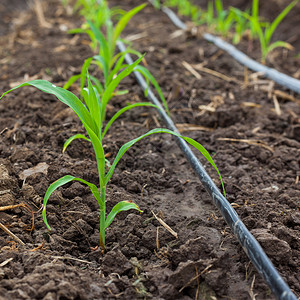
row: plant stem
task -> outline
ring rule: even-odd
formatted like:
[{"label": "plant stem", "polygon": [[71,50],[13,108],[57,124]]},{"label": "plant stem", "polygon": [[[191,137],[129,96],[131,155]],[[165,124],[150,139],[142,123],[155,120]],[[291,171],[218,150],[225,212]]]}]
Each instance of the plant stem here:
[{"label": "plant stem", "polygon": [[100,217],[100,245],[104,252],[105,250],[105,230],[106,212],[106,186],[100,188],[100,196],[102,207],[101,206]]}]

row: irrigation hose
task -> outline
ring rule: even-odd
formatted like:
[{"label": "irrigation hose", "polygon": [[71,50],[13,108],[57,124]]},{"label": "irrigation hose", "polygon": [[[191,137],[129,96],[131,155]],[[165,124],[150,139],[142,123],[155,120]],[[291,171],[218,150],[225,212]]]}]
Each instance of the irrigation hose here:
[{"label": "irrigation hose", "polygon": [[[235,211],[214,183],[200,162],[183,139],[175,137],[177,143],[208,193],[212,198],[213,202],[220,211],[227,224],[228,224],[242,246],[244,250],[258,271],[263,277],[274,294],[277,299],[284,300],[297,300],[296,296],[291,291],[288,285],[284,281],[275,268],[259,244],[240,219]],[[161,117],[169,129],[179,133],[179,132],[171,119],[165,111],[159,101],[148,86],[142,75],[136,71],[134,73],[139,84],[145,92],[146,88],[148,91],[147,98],[154,104],[161,108],[158,111]],[[120,52],[125,52],[127,47],[120,41],[116,43]],[[125,59],[128,64],[132,64],[133,60],[129,54],[125,54]]]},{"label": "irrigation hose", "polygon": [[[268,67],[257,62],[249,57],[232,45],[224,41],[220,38],[207,33],[203,34],[204,39],[215,44],[219,48],[225,51],[230,55],[237,61],[243,65],[256,72],[260,72],[266,77],[272,80],[278,84],[300,94],[300,81],[292,77],[282,73],[273,68]],[[183,30],[187,30],[187,27],[177,16],[173,11],[166,7],[162,7],[161,9],[171,20],[176,26]],[[149,2],[153,3],[153,1],[149,0]]]}]

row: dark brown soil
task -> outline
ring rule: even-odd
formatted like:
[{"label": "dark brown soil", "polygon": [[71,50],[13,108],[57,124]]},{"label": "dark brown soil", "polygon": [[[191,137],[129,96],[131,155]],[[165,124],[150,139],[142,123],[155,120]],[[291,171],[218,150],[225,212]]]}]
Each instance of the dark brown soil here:
[{"label": "dark brown soil", "polygon": [[[107,251],[103,256],[99,247],[99,208],[88,189],[79,183],[72,183],[59,190],[50,198],[48,208],[48,221],[53,230],[48,233],[39,210],[46,190],[50,183],[69,173],[97,184],[97,171],[91,147],[86,142],[74,142],[65,154],[61,153],[64,141],[74,133],[83,132],[83,128],[75,115],[53,97],[30,88],[23,88],[9,95],[0,102],[0,206],[22,203],[27,203],[35,212],[35,228],[30,232],[31,214],[22,208],[0,212],[0,221],[24,242],[23,247],[4,232],[0,231],[0,299],[255,299],[275,299],[268,287],[254,268],[180,152],[172,138],[161,135],[142,140],[124,156],[115,172],[108,189],[107,202],[108,209],[121,200],[133,200],[144,210],[143,215],[132,211],[120,214],[107,230]],[[135,49],[146,53],[148,67],[158,80],[167,98],[173,119],[178,124],[186,124],[184,133],[202,143],[212,155],[224,179],[228,198],[247,227],[258,240],[280,273],[297,296],[300,297],[300,191],[299,184],[300,115],[299,96],[276,85],[272,88],[271,82],[248,72],[249,82],[244,84],[244,68],[213,45],[182,32],[175,35],[176,29],[165,15],[148,6],[134,18],[124,33],[124,38],[142,34],[132,42]],[[13,8],[24,1],[4,1],[10,11],[0,10],[0,55],[0,93],[22,81],[41,77],[61,86],[73,75],[79,73],[84,59],[92,55],[87,36],[70,36],[65,30],[80,26],[82,20],[67,13],[57,0],[43,1],[48,28],[40,26],[35,13],[29,9],[16,12]],[[105,150],[113,158],[122,144],[162,123],[155,111],[144,108],[128,112],[112,128],[105,141]],[[299,78],[300,59],[294,53],[277,50],[270,57],[268,64]],[[133,78],[128,78],[121,85],[131,90],[128,95],[115,98],[109,116],[128,102],[144,101],[143,94]],[[199,80],[183,67],[182,61],[219,72],[231,78],[228,82],[201,70]],[[152,211],[159,216],[179,235],[177,239],[154,218]],[[111,1],[111,5],[119,4],[129,10],[143,1],[127,1]],[[216,183],[220,186],[217,173],[198,155]],[[274,108],[274,94],[279,102],[280,112]],[[259,58],[259,49],[251,52],[252,57]],[[37,166],[28,177],[24,171]],[[247,49],[247,41],[239,47]]]}]

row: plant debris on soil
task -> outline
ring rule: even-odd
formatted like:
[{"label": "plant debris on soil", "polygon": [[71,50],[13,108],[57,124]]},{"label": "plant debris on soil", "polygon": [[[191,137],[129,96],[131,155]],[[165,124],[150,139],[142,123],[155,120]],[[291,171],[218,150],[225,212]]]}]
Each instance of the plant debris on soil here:
[{"label": "plant debris on soil", "polygon": [[[49,184],[64,175],[70,174],[98,184],[96,164],[91,150],[85,141],[76,141],[62,154],[63,143],[69,136],[84,132],[77,116],[54,97],[31,88],[23,88],[8,95],[0,101],[0,222],[21,240],[22,244],[1,229],[0,236],[0,299],[275,299],[269,288],[254,268],[171,137],[161,135],[142,140],[126,153],[115,172],[107,192],[108,210],[121,200],[132,200],[143,210],[143,214],[133,211],[119,214],[107,230],[107,252],[103,255],[99,246],[99,208],[88,188],[77,182],[68,185],[54,193],[48,204],[48,221],[52,229],[49,233],[41,217],[42,200]],[[261,245],[279,272],[295,294],[300,297],[300,151],[300,95],[295,94],[244,68],[225,53],[202,39],[178,30],[164,14],[149,5],[133,18],[123,36],[131,41],[135,49],[147,54],[144,62],[157,79],[167,99],[172,117],[180,130],[202,144],[212,155],[223,177],[228,199],[242,220]],[[59,0],[42,1],[45,19],[39,18],[34,6],[26,7],[23,0],[5,0],[0,6],[0,94],[21,82],[33,79],[45,79],[61,87],[73,75],[80,73],[84,60],[92,55],[88,36],[67,34],[67,30],[81,26],[83,20],[62,6]],[[110,131],[105,141],[105,150],[113,158],[121,145],[152,128],[165,126],[154,109],[139,108],[123,115]],[[266,64],[299,79],[300,58],[295,55],[300,51],[295,40],[295,52],[278,49],[271,54]],[[144,95],[134,78],[126,78],[120,88],[129,89],[129,94],[115,97],[109,115],[129,102],[145,101]],[[127,10],[143,3],[137,0],[117,1],[109,2],[111,6],[119,5]],[[212,178],[220,186],[218,174],[199,156]],[[250,55],[259,60],[259,47],[253,43]],[[249,45],[246,39],[238,47],[247,52]],[[176,234],[171,234],[159,220],[164,221]],[[294,25],[293,19],[288,17],[283,26]],[[5,210],[1,208],[22,203],[27,204]],[[80,86],[73,85],[72,92],[78,93]]]}]

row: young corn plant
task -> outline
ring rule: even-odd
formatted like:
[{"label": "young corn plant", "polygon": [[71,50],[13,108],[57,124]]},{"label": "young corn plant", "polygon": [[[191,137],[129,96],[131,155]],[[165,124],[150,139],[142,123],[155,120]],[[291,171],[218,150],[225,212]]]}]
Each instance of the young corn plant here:
[{"label": "young corn plant", "polygon": [[286,16],[299,1],[300,0],[295,0],[290,3],[275,19],[272,23],[260,22],[259,17],[258,8],[259,0],[253,0],[252,16],[245,12],[242,13],[245,18],[249,20],[252,30],[253,35],[258,36],[260,42],[261,50],[261,59],[262,63],[266,62],[267,55],[276,48],[281,47],[286,48],[292,51],[293,48],[289,43],[281,41],[276,41],[272,43],[271,42],[272,37],[275,31],[278,26]]},{"label": "young corn plant", "polygon": [[214,6],[212,1],[209,1],[207,5],[207,11],[204,12],[200,17],[200,23],[198,24],[205,24],[210,28],[214,26],[215,25],[214,10]]},{"label": "young corn plant", "polygon": [[[234,44],[238,44],[247,31],[250,31],[250,25],[247,19],[245,17],[244,19],[243,13],[242,11],[234,7],[230,7],[230,11],[232,12],[234,20],[234,27],[235,29],[233,34],[232,41]],[[246,13],[248,13],[247,10]]]},{"label": "young corn plant", "polygon": [[[168,0],[164,2],[164,6],[171,7],[175,7],[180,15],[187,16],[185,17],[190,17],[195,24],[200,25],[199,23],[200,21],[200,17],[202,13],[202,10],[197,6],[193,4],[188,0]],[[160,8],[160,6],[156,5],[156,8]]]},{"label": "young corn plant", "polygon": [[230,11],[224,9],[222,0],[215,0],[216,14],[216,16],[214,20],[215,26],[215,30],[221,34],[223,36],[227,36],[234,22],[234,14]]},{"label": "young corn plant", "polygon": [[[143,106],[148,106],[160,108],[148,102],[141,102],[127,105],[118,111],[109,121],[103,129],[102,128],[106,120],[106,116],[107,106],[112,97],[117,94],[120,94],[120,91],[116,91],[117,88],[122,79],[130,75],[138,66],[138,65],[144,56],[143,56],[138,59],[131,65],[127,66],[118,74],[112,80],[105,90],[101,87],[101,90],[99,90],[99,85],[92,85],[92,77],[96,83],[98,81],[94,77],[89,75],[87,66],[89,62],[92,58],[87,59],[83,65],[82,69],[81,78],[81,93],[80,91],[81,98],[84,102],[86,107],[90,107],[90,103],[94,103],[89,100],[91,96],[90,97],[92,89],[95,96],[100,104],[100,116],[99,118],[100,122],[101,139],[103,139],[106,133],[116,119],[122,114],[128,110],[138,107]],[[63,153],[69,144],[74,140],[78,138],[88,140],[90,140],[80,134],[76,134],[68,139],[65,143],[63,150]],[[88,88],[85,88],[85,82],[88,82]],[[95,110],[98,111],[98,109]]]},{"label": "young corn plant", "polygon": [[[114,7],[110,9],[108,9],[107,2],[104,0],[77,0],[73,7],[74,12],[79,10],[80,15],[84,16],[85,18],[90,20],[94,22],[99,27],[103,25],[108,18],[116,17],[118,18],[124,14],[125,14],[124,10],[117,8],[119,7]],[[62,0],[63,4],[65,5],[67,4],[68,0]],[[83,24],[83,29],[86,25],[87,24]]]},{"label": "young corn plant", "polygon": [[[100,12],[103,14],[98,18],[96,23],[92,20],[87,18],[87,21],[84,28],[79,28],[69,31],[71,33],[87,33],[95,46],[99,45],[99,50],[98,55],[96,55],[86,63],[85,68],[88,68],[92,62],[98,65],[104,76],[104,85],[102,89],[109,85],[110,82],[117,72],[121,69],[126,53],[121,53],[115,54],[117,42],[122,32],[132,17],[142,9],[146,6],[145,5],[141,5],[124,14],[114,27],[111,20],[111,11],[108,7],[105,1],[102,1]],[[75,75],[68,81],[67,85],[71,85],[75,81],[81,77],[81,75]],[[132,53],[137,54],[137,52],[129,48],[127,53]],[[106,31],[105,35],[102,31]]]},{"label": "young corn plant", "polygon": [[207,7],[207,11],[203,10],[198,6],[193,4],[188,0],[169,0],[165,2],[165,5],[172,7],[176,7],[179,14],[189,17],[191,17],[192,21],[197,25],[206,24],[210,29],[219,33],[226,37],[234,22],[234,14],[231,12],[224,9],[222,0],[209,1]]},{"label": "young corn plant", "polygon": [[[93,43],[99,46],[99,53],[93,57],[86,60],[84,65],[83,65],[81,74],[75,75],[71,77],[64,87],[68,89],[76,80],[80,79],[81,83],[81,89],[82,91],[86,80],[85,81],[86,72],[91,64],[96,64],[102,72],[104,76],[104,81],[100,82],[96,77],[91,77],[93,83],[97,89],[98,93],[102,96],[103,92],[120,70],[127,66],[124,62],[126,54],[130,53],[139,56],[137,57],[142,57],[141,53],[129,47],[125,51],[115,54],[118,41],[122,32],[132,17],[145,7],[145,4],[139,6],[124,14],[114,27],[110,17],[111,15],[110,11],[105,1],[102,4],[102,14],[105,15],[104,20],[101,25],[93,23],[91,20],[87,20],[88,29],[82,30],[82,29],[73,31],[73,33],[84,32],[88,33]],[[149,87],[150,81],[156,90],[164,106],[165,110],[169,113],[168,107],[164,96],[157,82],[148,69],[140,65],[136,66],[135,71],[140,72],[145,78]],[[126,90],[115,92],[114,95],[123,94],[129,92]],[[145,93],[147,94],[147,89]]]},{"label": "young corn plant", "polygon": [[[222,179],[218,169],[213,160],[205,148],[200,144],[191,138],[182,136],[179,134],[167,129],[161,128],[154,129],[124,144],[119,150],[112,164],[106,166],[103,144],[103,140],[105,133],[111,125],[114,120],[122,113],[118,112],[106,126],[103,130],[103,110],[107,101],[107,95],[112,93],[116,87],[118,82],[124,74],[120,73],[117,78],[112,81],[105,91],[102,98],[98,97],[88,77],[88,84],[84,99],[84,103],[69,91],[56,86],[45,80],[35,80],[24,83],[4,93],[0,99],[10,92],[18,88],[26,86],[32,86],[46,93],[53,94],[63,103],[70,107],[77,115],[81,121],[85,129],[88,136],[80,134],[72,137],[64,143],[64,151],[74,139],[81,138],[91,142],[95,155],[99,179],[99,187],[81,178],[75,177],[71,175],[66,175],[52,183],[47,190],[43,202],[43,209],[42,213],[43,219],[48,229],[51,230],[47,220],[46,208],[49,198],[54,191],[60,187],[72,181],[78,181],[88,186],[93,195],[98,203],[100,210],[100,245],[105,252],[105,230],[111,224],[118,213],[132,209],[141,211],[137,204],[127,201],[121,201],[114,206],[111,211],[107,214],[106,209],[106,191],[108,183],[111,178],[118,163],[127,150],[140,140],[153,134],[159,134],[164,133],[180,137],[200,151],[217,172],[221,181],[225,196],[225,191]],[[129,67],[135,68],[134,64]],[[150,105],[149,103],[144,105]]]}]

